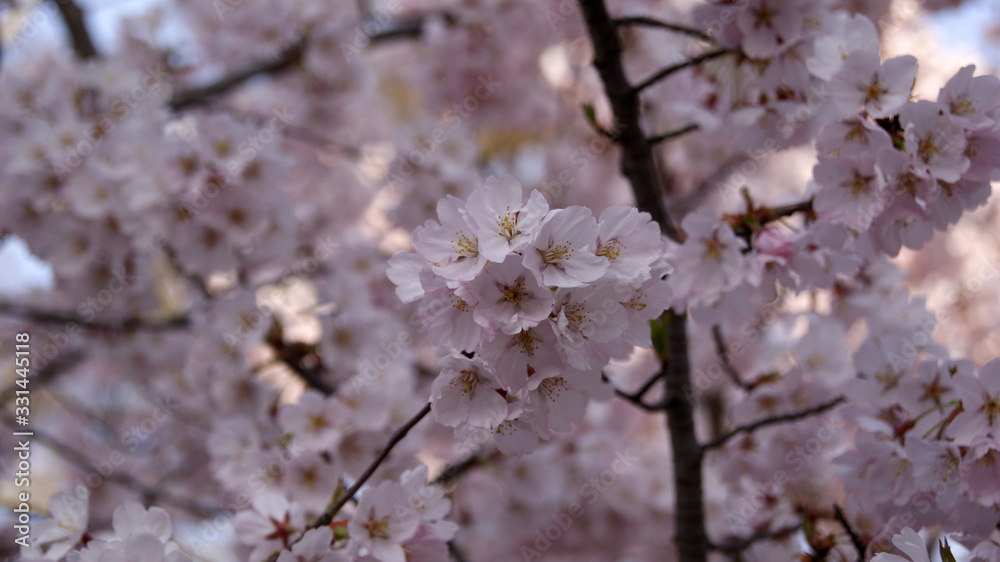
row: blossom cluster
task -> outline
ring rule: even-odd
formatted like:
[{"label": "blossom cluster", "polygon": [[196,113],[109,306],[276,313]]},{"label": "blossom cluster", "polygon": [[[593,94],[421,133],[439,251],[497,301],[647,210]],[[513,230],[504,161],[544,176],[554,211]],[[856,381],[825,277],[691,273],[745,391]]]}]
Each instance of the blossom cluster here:
[{"label": "blossom cluster", "polygon": [[1000,173],[1000,129],[996,126],[1000,110],[1000,80],[995,76],[974,76],[975,66],[966,66],[948,80],[935,100],[909,101],[917,69],[916,59],[907,55],[880,62],[878,37],[870,23],[863,19],[843,34],[845,39],[855,33],[863,38],[851,44],[830,83],[833,103],[838,110],[838,118],[822,126],[815,141],[820,159],[812,174],[818,187],[814,206],[820,217],[870,235],[873,250],[895,257],[902,246],[918,250],[931,239],[934,230],[944,230],[957,222],[963,211],[972,211],[985,203],[991,191],[990,181]]},{"label": "blossom cluster", "polygon": [[590,398],[609,396],[601,380],[601,369],[613,358],[627,357],[633,346],[650,347],[649,322],[666,310],[669,291],[663,278],[673,269],[664,261],[664,241],[648,214],[626,207],[609,207],[597,218],[584,206],[550,209],[544,197],[535,189],[525,201],[522,185],[513,176],[492,176],[465,201],[449,195],[437,204],[438,221],[430,220],[413,232],[413,252],[401,252],[390,259],[389,277],[398,285],[397,293],[406,303],[421,299],[418,312],[437,345],[448,351],[432,388],[431,401],[435,419],[450,427],[494,430],[497,447],[508,456],[531,452],[554,431],[567,431],[581,419]]},{"label": "blossom cluster", "polygon": [[60,559],[72,552],[72,559],[81,562],[113,562],[137,560],[156,562],[192,562],[192,558],[181,550],[178,544],[171,540],[173,528],[169,514],[161,508],[153,506],[147,509],[135,501],[127,501],[114,509],[111,525],[112,531],[92,536],[88,533],[89,511],[89,499],[86,488],[81,487],[76,494],[61,492],[54,495],[49,502],[49,508],[52,518],[40,522],[35,525],[32,546],[23,550],[20,559],[27,562]]}]

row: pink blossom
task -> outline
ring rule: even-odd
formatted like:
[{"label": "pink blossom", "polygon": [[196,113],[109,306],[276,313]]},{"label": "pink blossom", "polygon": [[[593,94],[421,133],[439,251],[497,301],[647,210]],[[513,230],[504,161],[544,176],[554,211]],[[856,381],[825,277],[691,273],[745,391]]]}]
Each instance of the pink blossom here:
[{"label": "pink blossom", "polygon": [[363,490],[355,514],[347,525],[352,544],[366,550],[370,555],[383,562],[405,562],[406,557],[401,543],[414,536],[419,524],[419,518],[403,517],[397,509],[404,502],[407,495],[406,489],[399,484],[391,481],[385,481],[375,487]]},{"label": "pink blossom", "polygon": [[502,262],[506,260],[509,253],[519,250],[531,241],[544,216],[548,211],[548,204],[539,192],[533,190],[527,202],[523,202],[522,186],[513,176],[501,175],[488,178],[484,186],[470,195],[467,201],[467,213],[470,221],[478,227],[478,251],[489,260],[495,262]]},{"label": "pink blossom", "polygon": [[942,114],[937,103],[926,101],[919,101],[905,106],[900,113],[900,121],[905,128],[905,145],[907,153],[928,174],[942,181],[956,182],[970,166],[970,160],[965,154],[966,143],[964,131],[961,125],[948,115]]},{"label": "pink blossom", "polygon": [[860,14],[849,16],[843,13],[837,13],[834,17],[834,28],[831,33],[817,38],[814,43],[814,52],[806,61],[806,65],[812,75],[827,81],[831,80],[838,72],[849,54],[858,51],[878,54],[879,44],[878,32],[871,20]]},{"label": "pink blossom", "polygon": [[442,359],[439,363],[442,369],[432,386],[431,395],[432,412],[439,423],[451,427],[466,423],[475,427],[492,428],[505,419],[507,415],[507,401],[496,391],[501,388],[495,377],[476,359],[470,359],[460,355],[453,355]]},{"label": "pink blossom", "polygon": [[1000,106],[1000,80],[995,76],[983,76],[973,77],[975,66],[969,65],[959,70],[946,84],[940,91],[937,102],[943,110],[970,128],[981,128],[988,127],[994,123],[996,113]]},{"label": "pink blossom", "polygon": [[930,562],[925,541],[913,529],[906,527],[897,534],[893,536],[892,542],[895,546],[904,556],[888,553],[881,553],[877,554],[872,558],[872,562]]},{"label": "pink blossom", "polygon": [[272,491],[266,491],[252,498],[252,510],[242,511],[237,514],[234,520],[234,529],[237,537],[245,544],[253,548],[251,558],[265,558],[290,544],[290,540],[294,535],[302,530],[305,524],[305,518],[300,506],[290,503],[284,496]]},{"label": "pink blossom", "polygon": [[955,389],[962,402],[962,412],[955,419],[950,429],[950,433],[955,436],[956,442],[969,445],[979,437],[989,435],[1000,436],[1000,359],[993,359],[980,369],[978,377],[962,377],[955,380]]},{"label": "pink blossom", "polygon": [[543,220],[537,232],[531,249],[524,251],[523,266],[533,272],[541,285],[555,287],[579,287],[602,277],[608,268],[608,260],[595,254],[597,231],[597,222],[588,208],[575,206],[550,211]]},{"label": "pink blossom", "polygon": [[973,501],[986,508],[995,508],[1000,502],[1000,444],[992,438],[983,436],[974,439],[959,468],[962,479],[963,488]]},{"label": "pink blossom", "polygon": [[521,260],[516,256],[511,256],[501,263],[493,263],[487,266],[484,273],[468,284],[456,291],[457,295],[465,300],[478,303],[473,312],[473,317],[478,324],[488,330],[498,330],[505,334],[513,334],[536,325],[550,314],[553,300],[551,291],[539,284],[534,275],[521,265]]},{"label": "pink blossom", "polygon": [[774,0],[751,0],[743,10],[739,12],[736,21],[738,28],[745,34],[740,46],[748,56],[755,58],[768,58],[791,46],[798,39],[802,25],[802,14],[796,6]]},{"label": "pink blossom", "polygon": [[649,275],[650,267],[662,254],[664,246],[658,227],[647,213],[641,213],[636,208],[621,206],[612,206],[604,210],[599,217],[597,240],[595,250],[598,255],[607,259],[609,263],[607,273],[624,282],[639,279],[644,279]]},{"label": "pink blossom", "polygon": [[278,422],[284,430],[291,433],[297,445],[308,449],[321,450],[328,449],[336,446],[345,428],[347,417],[346,409],[339,399],[332,397],[325,397],[315,390],[307,389],[301,396],[297,403],[282,406],[278,414]]},{"label": "pink blossom", "polygon": [[347,558],[342,554],[331,550],[331,545],[333,541],[333,531],[328,525],[307,531],[301,539],[288,550],[283,550],[279,556],[276,562],[346,562]]},{"label": "pink blossom", "polygon": [[890,59],[880,64],[878,52],[856,51],[847,55],[842,67],[832,80],[830,86],[833,101],[844,115],[856,113],[863,108],[874,118],[889,117],[898,112],[909,99],[917,70],[916,59],[911,56],[903,56]]},{"label": "pink blossom", "polygon": [[467,214],[464,202],[449,195],[439,201],[437,209],[438,218],[441,222],[428,221],[423,227],[417,227],[413,233],[413,244],[418,253],[427,259],[438,273],[447,279],[459,281],[470,281],[481,272],[486,262],[486,257],[480,254],[476,225],[472,224]]},{"label": "pink blossom", "polygon": [[733,289],[743,279],[745,265],[742,250],[747,247],[746,242],[736,236],[730,226],[719,221],[711,209],[703,208],[686,216],[681,225],[687,236],[683,244],[672,251],[672,260],[675,270],[668,279],[676,298],[689,299],[694,302],[709,302],[715,299],[719,293]]}]

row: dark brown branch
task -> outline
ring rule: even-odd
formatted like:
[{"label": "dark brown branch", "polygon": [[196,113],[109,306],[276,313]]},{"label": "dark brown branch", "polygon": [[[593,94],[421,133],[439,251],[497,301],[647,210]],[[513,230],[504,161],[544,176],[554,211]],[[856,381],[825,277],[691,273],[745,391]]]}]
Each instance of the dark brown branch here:
[{"label": "dark brown branch", "polygon": [[[622,149],[621,171],[631,184],[638,209],[649,214],[658,223],[663,234],[678,241],[682,238],[666,210],[663,192],[649,140],[640,127],[640,93],[643,87],[632,87],[625,74],[622,58],[622,47],[615,23],[609,16],[604,0],[581,0],[581,6],[594,50],[594,65],[601,78],[621,133],[618,142]],[[663,407],[666,411],[671,444],[676,500],[675,541],[679,562],[704,562],[707,558],[707,537],[705,532],[700,448],[694,430],[694,406],[685,398],[684,389],[689,386],[690,374],[686,328],[686,310],[661,317],[667,337],[667,359]],[[689,66],[701,61],[690,61],[685,65]]]},{"label": "dark brown branch", "polygon": [[178,275],[186,280],[197,289],[198,293],[205,299],[211,299],[213,296],[208,287],[207,282],[196,274],[188,273],[183,266],[179,258],[175,249],[166,241],[161,240],[157,242],[158,247],[163,251],[168,261]]},{"label": "dark brown branch", "polygon": [[692,123],[681,128],[667,133],[651,137],[648,140],[649,143],[654,145],[665,141],[680,137],[686,134],[699,129],[699,125],[695,123]]},{"label": "dark brown branch", "polygon": [[594,49],[594,65],[600,76],[617,122],[619,135],[616,142],[622,147],[621,172],[631,183],[639,210],[650,214],[653,220],[659,224],[663,233],[676,241],[679,235],[666,211],[650,144],[640,126],[640,109],[639,90],[631,86],[626,76],[622,61],[622,48],[616,25],[609,15],[603,0],[582,0],[581,5]]},{"label": "dark brown branch", "polygon": [[[664,403],[656,404],[648,404],[643,401],[642,397],[645,391],[638,391],[634,393],[629,393],[613,386],[615,395],[616,395],[634,404],[640,408],[647,411],[654,412],[661,411],[664,407]],[[665,375],[665,371],[661,371],[645,384],[650,384]],[[603,381],[610,383],[610,379],[603,373],[601,375]]]},{"label": "dark brown branch", "polygon": [[[168,105],[175,111],[202,104],[217,96],[224,94],[252,78],[260,75],[279,74],[295,66],[300,60],[307,46],[307,39],[303,39],[289,47],[274,59],[255,62],[202,86],[178,91],[174,94]],[[420,37],[425,21],[429,16],[403,20],[376,33],[369,38],[372,45],[396,39],[402,39]],[[443,19],[446,24],[451,25],[457,23],[457,18],[449,13],[431,14]]]},{"label": "dark brown branch", "polygon": [[651,390],[655,383],[666,376],[666,369],[661,369],[658,373],[647,380],[634,394],[637,398],[641,398],[650,390]]},{"label": "dark brown branch", "polygon": [[136,317],[129,317],[121,320],[111,321],[88,320],[76,314],[57,311],[49,311],[3,303],[0,303],[0,315],[12,316],[33,322],[44,324],[75,324],[85,329],[95,331],[117,333],[126,333],[140,331],[158,331],[180,329],[186,328],[189,323],[188,318],[183,316],[162,320],[152,320]]},{"label": "dark brown branch", "polygon": [[717,49],[703,54],[686,61],[665,68],[655,73],[633,88],[638,93],[675,73],[685,69],[722,56],[732,53],[730,49]]},{"label": "dark brown branch", "polygon": [[[374,473],[381,464],[388,456],[394,447],[405,437],[407,433],[432,410],[429,402],[420,411],[404,424],[395,430],[380,453],[345,493],[309,526],[309,530],[321,527],[329,524],[344,505],[351,501],[360,489]],[[272,556],[268,558],[268,562],[273,562],[277,560],[279,553],[275,552]],[[300,536],[295,542],[301,539]]]},{"label": "dark brown branch", "polygon": [[675,541],[678,552],[678,560],[682,562],[702,562],[707,559],[708,541],[705,529],[704,518],[701,452],[695,432],[694,405],[685,395],[685,389],[690,387],[689,347],[686,329],[686,312],[673,313],[668,310],[665,314],[665,324],[669,362],[667,366],[666,389],[664,400],[671,443],[676,499],[676,527]]},{"label": "dark brown branch", "polygon": [[668,22],[645,16],[625,16],[613,20],[618,27],[634,26],[651,27],[675,32],[692,36],[705,41],[712,41],[711,37],[706,33],[694,28]]},{"label": "dark brown branch", "polygon": [[711,543],[710,548],[715,551],[731,553],[738,553],[748,548],[758,542],[783,538],[788,536],[798,531],[802,525],[800,523],[780,528],[772,531],[765,531],[757,533],[749,537],[735,539],[722,543]]},{"label": "dark brown branch", "polygon": [[813,199],[811,198],[801,202],[775,207],[768,208],[769,212],[767,218],[772,221],[789,216],[799,212],[810,213],[813,211]]},{"label": "dark brown branch", "polygon": [[447,543],[449,553],[452,558],[457,562],[468,562],[467,557],[461,551],[458,547],[453,540]]},{"label": "dark brown branch", "polygon": [[[70,370],[83,360],[85,356],[81,351],[72,350],[57,356],[48,364],[36,373],[31,375],[31,390],[37,390],[43,388],[56,380],[62,374]],[[17,384],[12,384],[0,394],[0,404],[4,404],[16,396],[16,391],[20,388]]]},{"label": "dark brown branch", "polygon": [[272,60],[255,62],[224,76],[217,80],[199,87],[176,91],[169,102],[168,106],[175,111],[206,102],[212,98],[227,92],[254,77],[259,75],[276,74],[289,69],[300,60],[304,49],[304,43],[297,43],[286,49],[277,57]]},{"label": "dark brown branch", "polygon": [[717,324],[712,327],[712,331],[719,362],[723,365],[724,370],[733,382],[739,387],[745,390],[751,390],[751,384],[745,383],[735,369],[726,350],[726,348],[720,328]]},{"label": "dark brown branch", "polygon": [[83,12],[74,0],[54,0],[65,24],[70,37],[74,53],[79,58],[85,60],[98,57],[98,53],[93,43]]},{"label": "dark brown branch", "polygon": [[465,459],[449,465],[444,468],[441,472],[431,483],[433,485],[446,485],[460,476],[473,467],[483,463],[482,459],[475,455],[472,455]]},{"label": "dark brown branch", "polygon": [[[286,366],[305,383],[307,387],[314,389],[326,396],[332,396],[337,390],[325,381],[322,376],[323,371],[318,357],[312,349],[304,344],[294,343],[285,343],[283,335],[283,326],[275,319],[272,323],[266,335],[265,340],[279,361]],[[315,360],[317,367],[310,367],[304,364],[304,359],[311,356]]]},{"label": "dark brown branch", "polygon": [[841,525],[845,530],[850,538],[853,545],[859,556],[859,560],[863,560],[865,556],[866,546],[850,525],[839,505],[834,504],[834,517]]},{"label": "dark brown branch", "polygon": [[752,432],[760,428],[783,423],[795,421],[814,415],[821,413],[838,405],[845,400],[842,396],[830,401],[796,412],[761,419],[749,424],[737,427],[709,442],[702,446],[702,451],[708,451],[721,446],[734,437],[742,433],[747,433]]}]

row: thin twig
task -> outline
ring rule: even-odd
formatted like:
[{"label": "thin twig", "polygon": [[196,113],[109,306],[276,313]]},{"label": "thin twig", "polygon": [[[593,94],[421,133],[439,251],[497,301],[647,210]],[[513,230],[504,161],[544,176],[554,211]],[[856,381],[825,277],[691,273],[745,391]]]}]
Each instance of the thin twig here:
[{"label": "thin twig", "polygon": [[701,447],[703,452],[716,448],[721,446],[734,437],[742,433],[749,433],[763,427],[799,420],[814,415],[821,413],[834,407],[846,400],[842,396],[828,402],[799,411],[761,419],[749,424],[737,427],[705,444]]},{"label": "thin twig", "polygon": [[[308,43],[307,38],[302,38],[273,59],[253,62],[214,81],[201,86],[178,90],[171,99],[168,105],[172,110],[177,111],[193,106],[201,105],[220,95],[224,94],[252,78],[260,75],[279,74],[290,69],[300,62]],[[451,25],[457,22],[457,17],[450,13],[444,12],[407,19],[387,26],[370,37],[370,44],[377,44],[392,40],[419,37],[422,33],[425,21],[430,17],[440,17],[446,24]]]},{"label": "thin twig", "polygon": [[700,30],[693,28],[656,19],[651,17],[643,16],[623,16],[614,20],[615,24],[620,27],[631,26],[637,26],[650,27],[662,29],[692,36],[705,41],[712,41],[711,37],[706,33]]},{"label": "thin twig", "polygon": [[648,379],[634,394],[637,398],[642,398],[648,391],[652,389],[656,382],[660,380],[666,376],[666,369],[662,369],[656,374]]},{"label": "thin twig", "polygon": [[635,92],[640,92],[673,74],[677,72],[713,59],[732,53],[734,51],[727,49],[717,49],[703,54],[686,61],[665,68],[655,73],[634,87]]},{"label": "thin twig", "polygon": [[801,202],[775,207],[768,208],[768,214],[766,218],[772,221],[789,216],[799,212],[809,213],[813,211],[813,199],[811,198]]},{"label": "thin twig", "polygon": [[729,355],[727,353],[725,343],[722,336],[721,329],[717,324],[712,327],[712,332],[718,358],[728,376],[739,387],[748,390],[752,389],[751,385],[743,381],[739,374],[735,369]]},{"label": "thin twig", "polygon": [[670,132],[648,138],[648,142],[653,145],[682,136],[699,129],[699,125],[696,123],[692,123],[681,128]]},{"label": "thin twig", "polygon": [[323,372],[319,358],[314,356],[319,366],[315,368],[309,368],[303,364],[303,359],[309,355],[310,351],[306,349],[300,344],[293,343],[289,344],[284,341],[283,328],[276,318],[272,323],[264,340],[272,350],[279,362],[287,367],[305,383],[307,387],[314,389],[326,396],[335,395],[336,389],[325,381],[322,376]]},{"label": "thin twig", "polygon": [[[330,524],[343,506],[347,504],[374,473],[394,448],[406,435],[419,422],[432,410],[429,402],[420,411],[404,424],[395,430],[380,453],[338,501],[327,509],[309,526],[307,530],[318,528]],[[275,552],[272,556],[268,558],[268,562],[273,562],[277,560],[279,552]],[[302,538],[300,535],[290,546]]]},{"label": "thin twig", "polygon": [[[55,357],[53,360],[35,374],[31,375],[31,390],[38,390],[52,383],[61,375],[70,370],[83,360],[85,356],[81,351],[75,350],[71,350]],[[5,403],[16,396],[16,392],[20,387],[16,384],[12,384],[0,394],[0,404]]]},{"label": "thin twig", "polygon": [[299,42],[287,48],[274,59],[254,62],[242,68],[224,76],[213,82],[197,87],[176,91],[167,105],[174,111],[178,111],[187,107],[204,103],[214,97],[225,93],[248,80],[259,75],[276,74],[289,69],[300,60],[304,49],[304,42]]},{"label": "thin twig", "polygon": [[[664,407],[663,403],[655,404],[647,404],[641,399],[644,392],[629,393],[613,386],[615,395],[616,395],[634,404],[644,410],[654,412],[661,411]],[[651,379],[652,383],[664,376],[666,372],[662,371]],[[603,373],[601,375],[603,381],[610,383],[610,379]]]},{"label": "thin twig", "polygon": [[802,527],[801,522],[771,531],[765,531],[757,533],[749,537],[733,539],[723,543],[710,543],[710,549],[722,552],[734,553],[742,551],[756,543],[761,541],[778,539],[786,537],[798,531]]},{"label": "thin twig", "polygon": [[4,303],[0,303],[0,315],[11,316],[42,324],[75,324],[85,329],[95,331],[117,333],[126,333],[140,331],[160,331],[180,329],[186,328],[189,324],[188,318],[183,316],[161,320],[153,320],[137,317],[130,317],[114,321],[87,320],[81,316],[71,313],[44,310]]},{"label": "thin twig", "polygon": [[441,486],[446,485],[457,478],[470,469],[484,462],[485,459],[481,459],[476,455],[472,455],[460,461],[446,466],[436,478],[431,481],[431,485],[437,485]]},{"label": "thin twig", "polygon": [[847,520],[839,505],[834,504],[834,515],[836,520],[843,526],[849,537],[859,556],[859,560],[863,560],[865,556],[866,546],[859,536],[855,532]]}]

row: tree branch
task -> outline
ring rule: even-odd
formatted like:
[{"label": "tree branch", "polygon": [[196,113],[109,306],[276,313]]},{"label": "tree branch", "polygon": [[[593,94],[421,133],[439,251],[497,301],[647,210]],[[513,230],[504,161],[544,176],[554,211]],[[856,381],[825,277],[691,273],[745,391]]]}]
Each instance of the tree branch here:
[{"label": "tree branch", "polygon": [[158,331],[180,329],[186,328],[189,324],[188,318],[183,316],[162,320],[149,320],[138,317],[130,317],[116,321],[87,320],[80,316],[75,314],[56,311],[48,311],[5,303],[0,303],[0,315],[5,315],[43,324],[75,324],[89,330],[116,333],[126,333],[138,331]]},{"label": "tree branch", "polygon": [[702,562],[707,559],[708,541],[705,529],[704,520],[701,450],[695,433],[694,404],[685,396],[685,389],[690,388],[690,368],[688,352],[689,348],[686,330],[687,311],[676,313],[667,311],[665,317],[669,363],[667,367],[665,402],[674,470],[676,501],[676,542],[679,562]]},{"label": "tree branch", "polygon": [[[645,390],[641,389],[634,393],[628,393],[612,385],[616,395],[634,404],[644,410],[651,412],[657,412],[664,409],[664,403],[654,404],[648,404],[643,401],[642,397],[648,389],[646,385],[652,386],[652,383],[666,375],[665,371],[661,371],[651,379],[644,386]],[[610,383],[610,379],[603,373],[601,373],[602,381]]]},{"label": "tree branch", "polygon": [[681,25],[668,22],[645,16],[624,16],[614,20],[615,24],[620,27],[635,26],[649,27],[662,29],[692,36],[705,41],[712,41],[712,38],[707,34],[697,29]]},{"label": "tree branch", "polygon": [[655,73],[634,87],[636,93],[640,92],[673,74],[682,70],[725,55],[734,51],[727,49],[719,49],[710,51],[691,59],[665,68]]},{"label": "tree branch", "polygon": [[431,485],[446,485],[456,479],[470,469],[481,464],[494,457],[499,455],[499,453],[494,453],[485,458],[481,458],[474,454],[465,459],[446,466],[436,478],[431,481]]},{"label": "tree branch", "polygon": [[703,452],[720,447],[734,437],[742,433],[748,433],[763,427],[799,420],[828,410],[838,405],[846,399],[842,396],[833,400],[800,411],[761,419],[747,425],[739,426],[709,442],[701,447]]},{"label": "tree branch", "polygon": [[727,354],[722,334],[721,329],[717,324],[712,327],[712,332],[719,361],[723,366],[724,370],[733,382],[739,387],[745,390],[749,390],[753,387],[742,379],[735,369]]},{"label": "tree branch", "polygon": [[457,562],[468,562],[467,557],[461,551],[455,543],[453,539],[447,543],[448,550],[451,557]]},{"label": "tree branch", "polygon": [[[618,142],[622,149],[621,171],[630,182],[639,211],[649,213],[666,236],[679,241],[681,236],[667,212],[651,146],[640,125],[640,88],[632,87],[625,74],[622,59],[622,48],[616,25],[609,15],[604,0],[581,0],[581,6],[594,50],[594,65],[600,76],[621,132]],[[690,370],[686,329],[686,310],[661,316],[666,333],[669,362],[666,366],[664,407],[670,436],[676,498],[675,540],[679,562],[704,562],[707,558],[707,537],[705,533],[700,448],[694,432],[693,404],[686,400],[683,390],[690,386]],[[697,63],[689,60],[687,66]]]},{"label": "tree branch", "polygon": [[[174,112],[205,103],[214,97],[224,94],[255,76],[281,73],[291,68],[300,62],[307,45],[307,38],[302,38],[299,42],[292,45],[274,59],[254,62],[242,68],[225,75],[214,81],[201,86],[177,91],[172,97],[168,105]],[[376,33],[370,37],[371,45],[395,39],[420,37],[426,18],[433,16],[442,18],[446,24],[451,25],[457,22],[457,18],[452,14],[446,12],[403,20]]]},{"label": "tree branch", "polygon": [[[333,519],[343,506],[347,504],[374,473],[381,464],[388,456],[394,447],[405,437],[407,433],[431,411],[431,406],[429,402],[420,411],[404,424],[395,430],[380,453],[346,492],[310,525],[307,530],[318,528],[331,523]],[[280,552],[276,552],[268,558],[268,562],[276,562]],[[302,538],[300,535],[290,546]]]},{"label": "tree branch", "polygon": [[803,526],[800,523],[784,527],[771,531],[763,531],[746,538],[735,539],[722,543],[712,543],[709,547],[713,550],[730,553],[738,553],[758,542],[768,540],[772,540],[786,537],[796,532]]},{"label": "tree branch", "polygon": [[799,212],[811,213],[813,210],[813,199],[811,198],[801,202],[775,207],[769,208],[767,218],[769,222],[792,215]]},{"label": "tree branch", "polygon": [[[72,350],[57,356],[49,363],[35,374],[31,376],[31,384],[33,390],[41,389],[55,381],[60,375],[76,366],[80,362],[84,359],[85,355],[81,352],[76,350]],[[16,396],[16,391],[20,388],[17,384],[12,384],[0,394],[0,404],[4,404]]]},{"label": "tree branch", "polygon": [[593,64],[600,76],[620,130],[617,142],[622,148],[621,171],[631,184],[639,210],[650,214],[653,220],[659,224],[663,233],[674,240],[678,240],[679,235],[666,211],[650,144],[640,126],[640,109],[639,90],[631,86],[626,76],[622,61],[622,48],[616,25],[609,15],[603,0],[581,0],[581,6],[594,49]]},{"label": "tree branch", "polygon": [[648,142],[653,145],[679,137],[699,129],[700,127],[697,123],[692,123],[681,128],[667,133],[648,138]]},{"label": "tree branch", "polygon": [[853,545],[859,556],[859,560],[863,560],[865,556],[866,546],[850,525],[839,505],[834,504],[834,517],[841,525],[845,530],[850,538]]},{"label": "tree branch", "polygon": [[[310,368],[303,364],[303,359],[313,353],[302,344],[292,343],[285,343],[283,335],[283,326],[274,318],[265,337],[265,341],[272,350],[278,360],[287,367],[305,383],[307,387],[317,390],[325,396],[335,395],[336,389],[325,381],[321,376],[323,371],[322,367]],[[319,358],[315,357],[317,364],[321,365]]]},{"label": "tree branch", "polygon": [[98,57],[99,55],[94,45],[85,20],[83,12],[74,0],[54,0],[69,33],[74,53],[79,58],[85,60]]},{"label": "tree branch", "polygon": [[257,61],[205,85],[175,92],[167,105],[174,111],[178,111],[187,107],[204,103],[213,97],[225,93],[253,77],[260,75],[276,74],[289,69],[301,59],[305,46],[304,42],[299,42],[284,50],[277,58],[267,61]]}]

